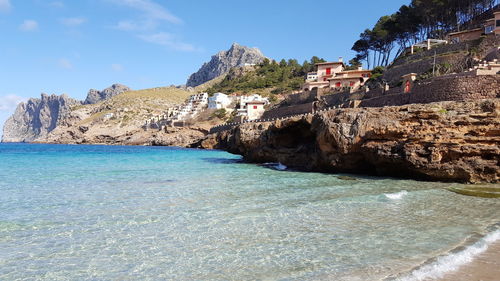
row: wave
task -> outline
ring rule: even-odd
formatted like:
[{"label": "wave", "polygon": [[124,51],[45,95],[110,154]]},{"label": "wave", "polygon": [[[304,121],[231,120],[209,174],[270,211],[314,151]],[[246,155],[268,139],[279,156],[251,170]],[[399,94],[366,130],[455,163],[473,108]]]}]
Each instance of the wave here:
[{"label": "wave", "polygon": [[266,163],[262,164],[263,166],[277,170],[282,171],[284,171],[288,169],[288,167],[287,166],[280,163]]},{"label": "wave", "polygon": [[447,273],[457,270],[460,267],[470,262],[475,258],[486,251],[490,245],[500,240],[500,228],[483,237],[473,244],[458,252],[451,252],[445,255],[437,257],[433,262],[421,266],[411,272],[406,276],[394,279],[400,281],[416,281],[441,278]]},{"label": "wave", "polygon": [[394,200],[399,200],[401,199],[409,193],[405,190],[395,193],[385,193],[384,195],[388,198]]}]

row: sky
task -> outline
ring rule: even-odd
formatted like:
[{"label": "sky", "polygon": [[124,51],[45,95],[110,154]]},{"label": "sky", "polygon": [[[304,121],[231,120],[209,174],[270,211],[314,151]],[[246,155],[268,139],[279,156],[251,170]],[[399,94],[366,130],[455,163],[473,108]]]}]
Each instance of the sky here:
[{"label": "sky", "polygon": [[39,0],[0,0],[0,127],[14,111],[17,104],[31,97],[40,97],[40,93],[59,94],[65,93],[76,99],[84,100],[89,89],[103,89],[115,83],[120,83],[136,89],[185,84],[189,75],[194,72],[215,53],[229,48],[233,42],[252,47],[258,47],[266,56],[277,60],[294,58],[301,62],[315,55],[333,61],[343,56],[347,61],[355,55],[350,49],[363,30],[372,27],[381,16],[394,13],[402,4],[408,4],[410,0],[385,0],[381,1],[365,0],[333,0],[316,2],[297,0],[262,0],[244,1],[222,0]]}]

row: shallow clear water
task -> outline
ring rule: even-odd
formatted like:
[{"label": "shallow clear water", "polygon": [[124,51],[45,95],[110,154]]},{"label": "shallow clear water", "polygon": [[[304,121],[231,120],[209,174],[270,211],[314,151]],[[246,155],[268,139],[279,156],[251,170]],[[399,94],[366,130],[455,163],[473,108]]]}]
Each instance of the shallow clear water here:
[{"label": "shallow clear water", "polygon": [[240,157],[223,152],[150,147],[125,147],[0,144],[0,280],[375,280],[406,270],[455,247],[475,233],[485,234],[486,227],[500,221],[500,200],[461,196],[444,190],[449,184],[363,177],[350,180],[334,175],[273,170],[267,167],[241,163]]}]

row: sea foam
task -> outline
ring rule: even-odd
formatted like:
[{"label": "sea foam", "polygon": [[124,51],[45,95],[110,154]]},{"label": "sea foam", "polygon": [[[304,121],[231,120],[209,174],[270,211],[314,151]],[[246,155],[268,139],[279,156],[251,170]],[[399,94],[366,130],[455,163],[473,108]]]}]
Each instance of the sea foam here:
[{"label": "sea foam", "polygon": [[393,193],[383,194],[388,198],[394,200],[399,200],[401,199],[409,193],[405,190],[395,193]]},{"label": "sea foam", "polygon": [[457,270],[460,267],[470,262],[475,258],[487,250],[490,245],[500,240],[500,229],[492,232],[482,238],[470,246],[459,252],[453,253],[438,257],[434,262],[422,266],[414,270],[406,276],[398,279],[400,281],[416,281],[442,278],[446,273]]},{"label": "sea foam", "polygon": [[288,170],[286,169],[288,168],[287,166],[282,164],[283,163],[265,163],[261,165],[277,170],[282,171]]}]

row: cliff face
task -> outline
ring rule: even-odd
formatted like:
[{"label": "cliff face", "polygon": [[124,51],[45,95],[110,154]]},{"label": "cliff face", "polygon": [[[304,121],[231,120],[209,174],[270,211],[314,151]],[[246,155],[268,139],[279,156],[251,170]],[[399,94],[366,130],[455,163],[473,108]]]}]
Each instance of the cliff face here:
[{"label": "cliff face", "polygon": [[100,91],[93,89],[89,90],[88,94],[85,101],[84,100],[84,104],[94,104],[99,102],[105,100],[109,99],[114,96],[132,90],[128,87],[120,84],[113,84],[112,86],[101,91]]},{"label": "cliff face", "polygon": [[66,95],[59,96],[42,94],[40,99],[34,98],[30,99],[25,103],[20,103],[15,112],[4,124],[2,142],[30,142],[36,140],[37,138],[44,137],[55,128],[67,115],[73,106],[80,105],[79,101],[70,98]]},{"label": "cliff face", "polygon": [[395,107],[373,108],[339,109],[325,111],[318,114],[260,123],[249,123],[238,126],[230,130],[211,135],[199,144],[203,148],[217,148],[241,155],[250,162],[280,162],[290,167],[310,171],[345,172],[433,180],[463,182],[500,182],[500,99],[469,102],[444,102],[428,104],[415,104]]},{"label": "cliff face", "polygon": [[226,73],[233,67],[242,66],[247,63],[250,64],[257,64],[263,61],[265,57],[259,49],[242,46],[236,43],[234,43],[228,51],[222,51],[213,56],[210,61],[204,64],[197,72],[192,74],[189,78],[186,85],[189,87],[195,87]]}]

